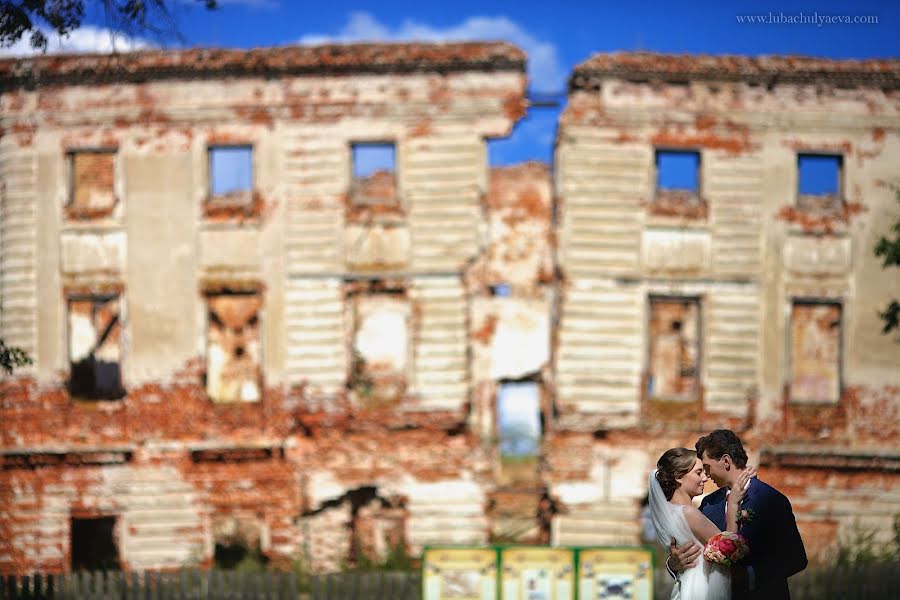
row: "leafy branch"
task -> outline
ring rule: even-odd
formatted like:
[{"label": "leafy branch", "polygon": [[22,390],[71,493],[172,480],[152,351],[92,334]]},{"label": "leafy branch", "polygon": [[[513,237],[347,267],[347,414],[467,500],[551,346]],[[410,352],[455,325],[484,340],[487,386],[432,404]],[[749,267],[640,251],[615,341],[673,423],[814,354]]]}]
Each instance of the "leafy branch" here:
[{"label": "leafy branch", "polygon": [[0,338],[0,366],[6,371],[7,375],[11,375],[15,367],[19,367],[32,364],[33,362],[31,358],[25,351],[18,347],[7,345],[4,339]]},{"label": "leafy branch", "polygon": [[[886,269],[890,267],[900,267],[900,218],[892,226],[887,236],[880,237],[876,243],[874,251],[876,257],[882,257],[882,267]],[[882,332],[886,334],[900,327],[900,302],[896,299],[892,299],[884,310],[878,313],[884,324]],[[897,201],[900,202],[900,183],[893,186]]]},{"label": "leafy branch", "polygon": [[[95,5],[84,0],[0,0],[0,47],[9,47],[26,37],[34,50],[47,51],[49,41],[47,35],[50,31],[64,38],[84,25],[86,17],[86,5],[98,11],[100,17],[110,29],[118,32],[135,33],[150,33],[160,36],[168,32],[176,32],[171,4],[178,4],[183,0],[102,0]],[[218,0],[192,0],[210,11],[218,8]]]}]

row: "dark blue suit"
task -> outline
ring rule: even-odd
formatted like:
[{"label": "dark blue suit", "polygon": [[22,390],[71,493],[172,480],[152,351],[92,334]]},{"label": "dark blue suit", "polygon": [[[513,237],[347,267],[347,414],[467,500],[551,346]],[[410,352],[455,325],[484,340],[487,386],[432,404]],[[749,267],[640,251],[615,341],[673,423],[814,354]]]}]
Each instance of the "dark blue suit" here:
[{"label": "dark blue suit", "polygon": [[[744,522],[739,531],[747,540],[751,551],[747,564],[754,569],[755,588],[748,597],[769,600],[790,600],[787,578],[805,569],[807,565],[807,558],[789,500],[776,489],[754,478],[741,505],[742,510],[753,510],[751,522]],[[720,488],[703,499],[700,509],[723,532],[726,528],[725,507],[726,489]]]}]

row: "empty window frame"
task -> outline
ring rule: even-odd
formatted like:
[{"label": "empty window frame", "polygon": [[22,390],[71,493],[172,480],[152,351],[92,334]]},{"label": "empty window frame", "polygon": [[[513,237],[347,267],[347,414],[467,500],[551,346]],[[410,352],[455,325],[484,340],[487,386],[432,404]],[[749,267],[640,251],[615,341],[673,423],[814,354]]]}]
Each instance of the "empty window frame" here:
[{"label": "empty window frame", "polygon": [[261,399],[262,374],[261,366],[260,319],[262,299],[258,292],[224,292],[207,295],[208,315],[206,366],[206,387],[208,398],[217,403],[256,402]]},{"label": "empty window frame", "polygon": [[800,210],[808,212],[832,212],[841,209],[843,202],[843,157],[839,155],[815,154],[798,154],[797,161],[798,177],[797,206]]},{"label": "empty window frame", "polygon": [[242,145],[226,146],[212,146],[208,147],[209,171],[209,203],[219,207],[244,207],[252,205],[254,184],[253,172],[253,148],[249,145]]},{"label": "empty window frame", "polygon": [[649,324],[649,353],[647,383],[647,394],[650,398],[668,400],[696,400],[699,390],[700,364],[700,300],[695,298],[651,297],[649,304],[650,313]]},{"label": "empty window frame", "polygon": [[540,385],[536,382],[508,382],[500,385],[497,395],[497,425],[500,454],[503,459],[515,459],[536,456],[539,452],[542,433]]},{"label": "empty window frame", "polygon": [[69,200],[66,208],[69,216],[75,218],[98,218],[111,215],[117,202],[115,190],[115,149],[93,149],[91,150],[76,150],[68,152],[69,182]]},{"label": "empty window frame", "polygon": [[248,564],[263,567],[268,563],[268,558],[262,553],[263,527],[256,519],[235,517],[218,517],[213,520],[213,528],[214,548],[213,563],[216,568],[228,570],[239,568]]},{"label": "empty window frame", "polygon": [[509,297],[511,294],[511,286],[506,283],[497,283],[499,284],[490,285],[489,289],[491,296],[498,297]]},{"label": "empty window frame", "polygon": [[657,149],[655,153],[655,191],[653,200],[650,204],[650,213],[662,216],[674,216],[703,219],[707,214],[706,204],[701,195],[701,154],[697,151]]},{"label": "empty window frame", "polygon": [[656,190],[661,191],[675,191],[694,194],[699,194],[700,188],[700,153],[696,151],[670,150],[657,149],[655,154],[656,176]]},{"label": "empty window frame", "polygon": [[387,142],[362,142],[351,144],[352,177],[351,192],[351,199],[353,204],[362,206],[369,205],[393,205],[398,203],[396,168],[396,144]]},{"label": "empty window frame", "polygon": [[835,302],[796,300],[791,305],[790,326],[790,398],[793,403],[835,403],[839,401],[841,392],[842,312],[842,304]]},{"label": "empty window frame", "polygon": [[352,295],[353,320],[354,328],[352,339],[352,363],[348,386],[362,403],[380,403],[398,400],[405,394],[410,361],[412,308],[408,299],[402,291],[363,292]]},{"label": "empty window frame", "polygon": [[120,569],[119,551],[115,540],[116,518],[109,516],[91,518],[72,518],[70,523],[71,565],[72,571],[113,571]]},{"label": "empty window frame", "polygon": [[118,399],[125,395],[121,380],[122,330],[119,296],[70,296],[67,303],[68,317],[68,344],[70,367],[69,392],[72,396],[83,399]]},{"label": "empty window frame", "polygon": [[409,518],[409,514],[404,497],[392,495],[388,496],[382,495],[377,487],[371,486],[364,486],[348,491],[339,501],[350,514],[349,527],[350,543],[349,564],[358,566],[365,561],[380,562],[395,552],[404,550],[406,539],[406,529],[405,525]]}]

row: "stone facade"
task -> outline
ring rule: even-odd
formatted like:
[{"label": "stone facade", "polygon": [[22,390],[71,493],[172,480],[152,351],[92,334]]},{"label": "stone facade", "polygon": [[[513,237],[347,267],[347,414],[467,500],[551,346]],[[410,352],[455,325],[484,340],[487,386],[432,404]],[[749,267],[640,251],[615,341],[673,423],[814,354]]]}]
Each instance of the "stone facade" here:
[{"label": "stone facade", "polygon": [[[2,338],[27,350],[36,362],[1,382],[0,572],[61,571],[105,557],[130,570],[207,563],[235,544],[255,548],[277,565],[303,559],[314,571],[385,554],[398,545],[415,554],[426,544],[519,541],[581,545],[638,543],[646,473],[659,453],[717,426],[730,426],[744,438],[763,476],[791,496],[809,549],[814,556],[861,523],[888,530],[898,499],[898,342],[881,334],[875,310],[900,291],[870,250],[899,214],[889,183],[900,152],[900,67],[897,63],[624,55],[598,55],[577,68],[559,128],[554,169],[537,163],[490,169],[484,140],[508,135],[527,107],[524,53],[506,44],[335,46],[234,51],[204,50],[0,61],[0,276]],[[833,196],[798,193],[798,155],[837,157],[840,187]],[[695,189],[662,189],[655,181],[662,151],[694,155],[698,165]],[[109,543],[103,552],[79,545],[92,532]]]}]

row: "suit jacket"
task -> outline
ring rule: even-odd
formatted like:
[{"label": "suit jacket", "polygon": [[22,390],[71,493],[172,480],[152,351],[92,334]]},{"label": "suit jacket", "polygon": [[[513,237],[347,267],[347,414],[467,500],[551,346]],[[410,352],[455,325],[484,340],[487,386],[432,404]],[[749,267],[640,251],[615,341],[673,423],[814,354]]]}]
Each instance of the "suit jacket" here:
[{"label": "suit jacket", "polygon": [[[768,600],[790,600],[787,578],[805,569],[807,565],[807,558],[789,500],[776,489],[757,479],[753,479],[741,504],[741,510],[752,510],[752,518],[743,522],[738,531],[747,541],[751,551],[746,564],[754,569],[755,586],[748,597]],[[699,509],[724,532],[726,526],[725,505],[727,489],[721,488],[703,499]]]}]

